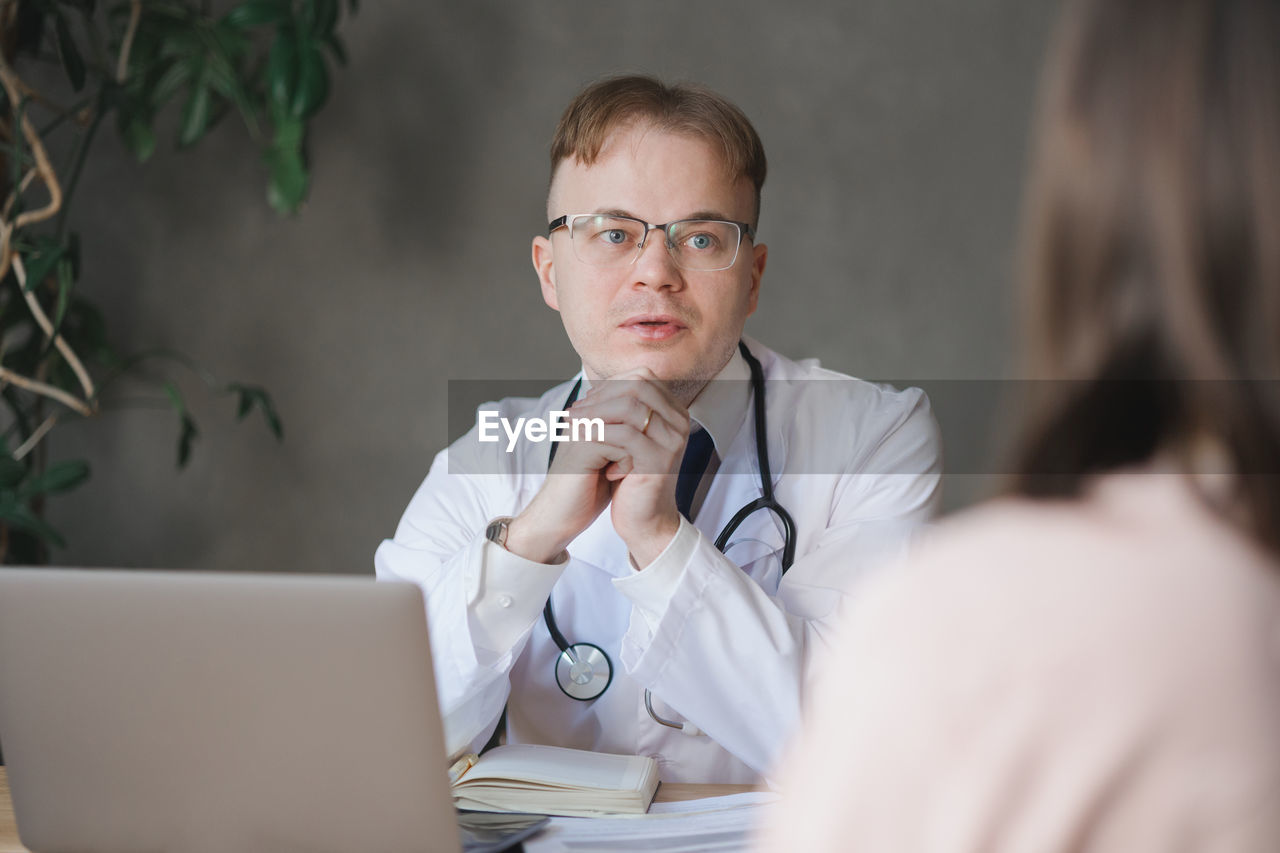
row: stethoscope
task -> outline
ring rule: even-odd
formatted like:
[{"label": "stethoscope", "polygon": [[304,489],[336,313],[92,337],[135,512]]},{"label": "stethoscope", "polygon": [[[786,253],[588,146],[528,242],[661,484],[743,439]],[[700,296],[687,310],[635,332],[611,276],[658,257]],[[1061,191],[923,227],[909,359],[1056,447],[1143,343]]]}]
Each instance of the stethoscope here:
[{"label": "stethoscope", "polygon": [[[793,563],[795,546],[795,525],[790,515],[774,496],[767,443],[764,377],[760,363],[740,340],[739,349],[750,369],[753,398],[757,458],[763,495],[740,508],[720,532],[714,544],[722,554],[731,536],[750,515],[762,509],[773,511],[782,522],[784,530],[784,545],[781,566],[783,575]],[[549,598],[544,609],[544,619],[550,635],[560,652],[555,661],[554,672],[557,684],[568,697],[581,701],[590,701],[602,695],[612,682],[613,668],[608,655],[597,645],[584,642],[570,644],[558,628]],[[656,723],[694,735],[701,733],[691,723],[670,721],[658,715],[653,709],[651,691],[645,689],[645,708]],[[567,410],[577,398],[582,382],[579,378],[561,409]],[[552,442],[548,467],[554,459],[557,444]]]}]

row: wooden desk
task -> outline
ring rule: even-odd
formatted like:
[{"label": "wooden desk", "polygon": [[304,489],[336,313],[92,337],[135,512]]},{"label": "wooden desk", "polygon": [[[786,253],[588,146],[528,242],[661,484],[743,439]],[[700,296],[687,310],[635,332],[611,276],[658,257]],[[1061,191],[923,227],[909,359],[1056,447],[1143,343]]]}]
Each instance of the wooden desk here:
[{"label": "wooden desk", "polygon": [[[768,790],[762,786],[672,783],[664,783],[659,786],[654,802],[671,802],[757,790]],[[0,766],[0,853],[28,853],[19,841],[8,785],[6,768]]]},{"label": "wooden desk", "polygon": [[0,767],[0,853],[26,853],[26,849],[20,844],[18,836],[8,785],[6,767]]},{"label": "wooden desk", "polygon": [[[660,783],[653,802],[673,802],[756,791],[769,791],[768,787],[764,785],[673,783]],[[1,847],[0,853],[5,853]]]}]

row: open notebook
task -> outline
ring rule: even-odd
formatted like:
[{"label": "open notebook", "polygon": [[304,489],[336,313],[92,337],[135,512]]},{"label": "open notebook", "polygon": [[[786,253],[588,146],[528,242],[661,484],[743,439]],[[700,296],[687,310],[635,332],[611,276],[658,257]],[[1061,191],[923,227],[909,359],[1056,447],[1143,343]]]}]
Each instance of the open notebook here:
[{"label": "open notebook", "polygon": [[658,785],[657,763],[650,757],[606,754],[549,746],[516,744],[496,747],[477,759],[469,755],[453,773],[459,774],[453,785],[454,801],[459,808],[486,811],[513,811],[566,816],[593,816],[605,814],[644,814],[653,798]]}]

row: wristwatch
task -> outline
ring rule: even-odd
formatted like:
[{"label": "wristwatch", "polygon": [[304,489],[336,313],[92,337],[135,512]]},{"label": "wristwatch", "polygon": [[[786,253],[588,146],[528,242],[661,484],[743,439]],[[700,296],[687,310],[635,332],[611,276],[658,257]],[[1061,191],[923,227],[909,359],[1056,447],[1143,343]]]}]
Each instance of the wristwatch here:
[{"label": "wristwatch", "polygon": [[514,517],[507,517],[499,517],[490,522],[486,530],[486,538],[490,541],[505,549],[508,536],[510,524]]}]

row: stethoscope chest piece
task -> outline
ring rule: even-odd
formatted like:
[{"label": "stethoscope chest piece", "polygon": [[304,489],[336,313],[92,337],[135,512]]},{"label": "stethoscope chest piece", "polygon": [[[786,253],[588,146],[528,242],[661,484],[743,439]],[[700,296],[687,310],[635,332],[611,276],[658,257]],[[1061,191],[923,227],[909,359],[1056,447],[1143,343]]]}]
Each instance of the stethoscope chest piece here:
[{"label": "stethoscope chest piece", "polygon": [[580,641],[563,649],[556,659],[555,675],[558,686],[568,696],[576,700],[587,701],[597,698],[607,689],[612,679],[612,665],[606,653],[596,645]]}]

